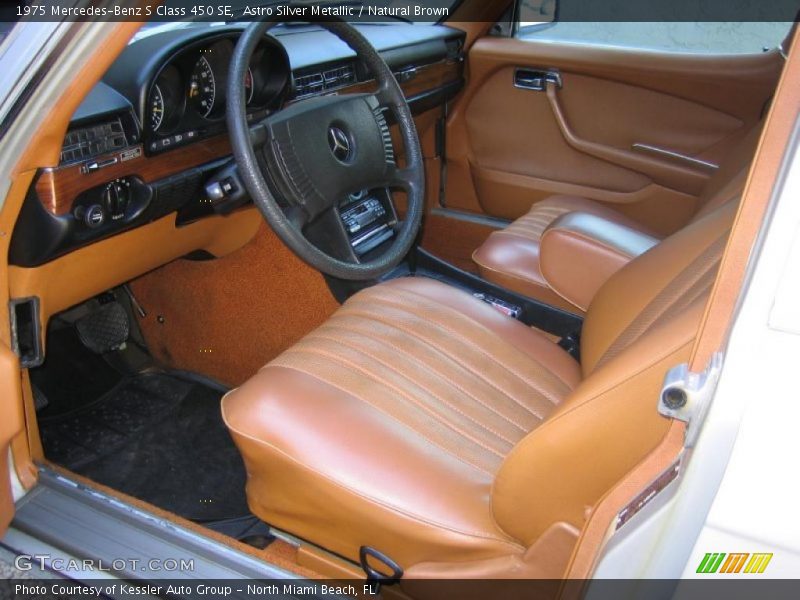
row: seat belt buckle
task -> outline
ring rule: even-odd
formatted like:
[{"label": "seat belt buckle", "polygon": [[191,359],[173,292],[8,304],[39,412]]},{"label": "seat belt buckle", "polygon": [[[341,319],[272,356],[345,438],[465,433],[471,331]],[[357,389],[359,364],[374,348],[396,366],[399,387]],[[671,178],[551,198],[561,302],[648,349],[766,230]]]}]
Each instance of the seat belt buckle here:
[{"label": "seat belt buckle", "polygon": [[[383,585],[392,585],[398,583],[403,575],[403,570],[399,565],[384,554],[373,548],[368,546],[361,546],[359,552],[359,558],[360,566],[367,576],[366,583],[369,586],[371,595],[377,595]],[[370,557],[390,570],[391,574],[387,575],[373,567],[369,562]]]},{"label": "seat belt buckle", "polygon": [[489,295],[482,293],[474,293],[473,296],[478,299],[486,303],[499,312],[511,318],[517,319],[521,316],[522,310],[520,306],[512,304]]}]

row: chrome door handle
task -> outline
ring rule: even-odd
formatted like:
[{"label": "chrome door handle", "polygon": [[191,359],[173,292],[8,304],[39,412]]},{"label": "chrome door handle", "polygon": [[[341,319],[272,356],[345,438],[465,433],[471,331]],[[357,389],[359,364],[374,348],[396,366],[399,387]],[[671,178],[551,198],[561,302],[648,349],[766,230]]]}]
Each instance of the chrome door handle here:
[{"label": "chrome door handle", "polygon": [[545,91],[548,83],[552,83],[558,88],[562,87],[562,79],[560,73],[555,70],[539,70],[524,68],[516,68],[514,74],[514,86],[521,89],[536,91]]}]

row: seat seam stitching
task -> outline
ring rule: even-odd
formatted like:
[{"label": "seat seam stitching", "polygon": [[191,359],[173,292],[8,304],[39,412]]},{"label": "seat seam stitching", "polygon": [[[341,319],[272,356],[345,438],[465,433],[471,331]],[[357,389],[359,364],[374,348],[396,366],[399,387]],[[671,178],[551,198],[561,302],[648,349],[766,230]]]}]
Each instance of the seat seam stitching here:
[{"label": "seat seam stitching", "polygon": [[[421,365],[430,368],[435,373],[444,379],[455,389],[471,398],[494,414],[516,427],[523,433],[530,431],[510,417],[503,414],[456,382],[449,376],[438,369],[433,368],[432,365],[424,363],[408,351],[401,348],[376,336],[367,333],[360,329],[349,329],[332,321],[323,326],[347,331],[355,332],[385,345],[407,356],[412,360]],[[444,358],[464,369],[466,371],[470,370],[435,348],[433,349]],[[503,391],[497,390],[506,395]]]},{"label": "seat seam stitching", "polygon": [[[474,368],[455,358],[439,346],[435,344],[429,339],[424,337],[410,328],[400,326],[363,310],[354,309],[351,305],[344,314],[350,314],[355,315],[367,320],[376,320],[388,326],[408,334],[428,345],[444,356],[460,365],[467,370]],[[488,379],[478,372],[475,373],[491,387],[510,399],[519,406],[538,419],[543,420],[543,416],[539,414],[530,407],[524,404],[512,394],[501,389],[493,382]],[[537,389],[527,385],[526,381],[516,378],[537,393]],[[541,397],[549,401],[544,395],[540,393]]]},{"label": "seat seam stitching", "polygon": [[[353,343],[348,343],[344,342],[340,339],[322,335],[317,331],[311,334],[310,338],[316,337],[349,347],[354,351],[362,354],[374,360],[388,369],[406,379],[413,385],[418,386],[438,401],[447,406],[463,417],[472,422],[479,427],[492,434],[513,447],[516,442],[507,438],[502,434],[487,426],[477,421],[476,419],[465,413],[451,402],[429,389],[427,385],[424,385],[417,380],[412,379],[396,368],[389,364],[384,360],[380,359],[374,354],[356,347]],[[447,380],[446,376],[442,376],[443,379]]]},{"label": "seat seam stitching", "polygon": [[[567,390],[560,398],[557,391],[546,391],[544,382],[538,382],[528,377],[524,372],[515,370],[503,363],[477,343],[440,321],[427,318],[398,303],[386,298],[375,295],[372,295],[379,301],[394,307],[424,322],[442,329],[491,360],[554,405],[559,404],[564,395],[572,389],[559,377],[550,371],[536,358],[520,350],[495,333],[490,329],[474,319],[460,312],[454,312],[455,316],[460,316],[473,326],[511,347],[515,354],[523,357],[532,363],[533,369],[550,375],[560,383],[564,383]],[[415,297],[431,302],[436,303],[427,296],[406,290],[402,290]]]},{"label": "seat seam stitching", "polygon": [[420,407],[426,412],[443,425],[462,437],[471,441],[476,445],[493,454],[502,460],[505,455],[495,450],[464,432],[454,424],[444,419],[423,403],[417,400],[410,394],[404,391],[397,386],[381,380],[379,377],[367,370],[359,367],[354,363],[329,352],[314,347],[308,348],[303,348],[298,345],[287,351],[287,354],[303,352],[321,355],[334,362],[349,366],[374,381],[391,389],[414,404]]},{"label": "seat seam stitching", "polygon": [[[446,355],[446,352],[429,340],[423,337],[409,328],[405,328],[389,321],[385,320],[366,311],[354,309],[351,304],[347,309],[347,313],[360,316],[365,319],[376,320],[387,325],[414,337],[421,340],[441,353]],[[533,416],[541,421],[545,418],[507,392],[501,389],[494,383],[487,379],[482,374],[480,378],[493,388],[506,396]],[[471,368],[459,361],[453,360],[465,368]]]},{"label": "seat seam stitching", "polygon": [[[536,382],[528,378],[523,374],[502,363],[495,357],[472,341],[447,326],[415,313],[404,306],[373,294],[379,300],[392,306],[399,307],[416,318],[445,330],[456,338],[460,339],[500,366],[546,398],[553,404],[558,404],[561,400],[553,392],[549,392],[539,387]],[[512,345],[508,344],[518,354],[525,357],[537,366],[541,370],[551,374],[556,380],[562,381],[556,375],[549,372],[540,361],[534,357],[522,352]],[[456,313],[481,330],[486,332],[498,339],[502,339],[488,328],[474,319],[462,313]],[[412,291],[402,290],[408,294],[431,302],[430,298]]]},{"label": "seat seam stitching", "polygon": [[435,441],[424,434],[410,424],[405,422],[361,396],[327,379],[296,366],[275,363],[271,363],[259,370],[261,371],[271,368],[281,368],[292,370],[320,381],[360,401],[386,416],[406,429],[417,435],[426,442],[458,460],[458,461],[487,475],[493,477],[493,473],[461,456],[454,451]]}]

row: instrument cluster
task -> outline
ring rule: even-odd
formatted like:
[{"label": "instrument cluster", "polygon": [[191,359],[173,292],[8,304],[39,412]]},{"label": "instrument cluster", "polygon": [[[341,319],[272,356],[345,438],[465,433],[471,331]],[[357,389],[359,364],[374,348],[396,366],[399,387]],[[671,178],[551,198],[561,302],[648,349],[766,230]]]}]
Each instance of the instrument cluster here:
[{"label": "instrument cluster", "polygon": [[[228,36],[183,49],[163,66],[149,86],[142,120],[146,131],[147,149],[152,152],[224,131],[229,67],[236,39]],[[246,93],[248,114],[256,118],[280,107],[291,80],[289,64],[283,49],[266,37],[254,53],[242,84]]]}]

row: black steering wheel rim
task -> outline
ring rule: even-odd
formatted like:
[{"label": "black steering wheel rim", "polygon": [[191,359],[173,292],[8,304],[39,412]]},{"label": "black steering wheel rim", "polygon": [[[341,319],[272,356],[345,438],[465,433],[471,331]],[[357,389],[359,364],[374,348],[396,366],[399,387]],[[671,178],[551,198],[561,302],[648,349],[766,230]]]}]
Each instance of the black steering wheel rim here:
[{"label": "black steering wheel rim", "polygon": [[268,20],[250,24],[244,31],[237,43],[232,57],[227,92],[227,123],[234,157],[238,166],[240,176],[252,199],[276,235],[299,257],[317,270],[337,278],[352,280],[367,280],[379,277],[398,265],[412,248],[418,233],[423,213],[425,184],[422,154],[412,114],[401,89],[389,67],[370,43],[359,31],[344,21],[321,20],[317,23],[346,43],[369,68],[378,84],[378,91],[375,95],[382,105],[392,109],[403,140],[406,166],[402,169],[402,186],[408,197],[406,213],[389,248],[378,257],[366,262],[349,262],[329,255],[310,242],[285,214],[266,179],[251,141],[250,125],[246,117],[245,74],[255,48],[266,32],[282,20]]}]

